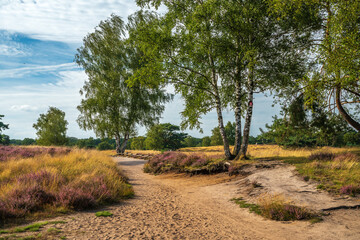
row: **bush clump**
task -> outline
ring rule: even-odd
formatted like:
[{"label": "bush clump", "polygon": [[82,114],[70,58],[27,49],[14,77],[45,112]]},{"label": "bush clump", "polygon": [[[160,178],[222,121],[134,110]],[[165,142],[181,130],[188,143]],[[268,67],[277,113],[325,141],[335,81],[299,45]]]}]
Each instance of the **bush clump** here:
[{"label": "bush clump", "polygon": [[310,161],[318,160],[319,161],[330,161],[334,159],[335,158],[335,154],[328,152],[317,152],[319,153],[314,153],[309,156],[308,159]]},{"label": "bush clump", "polygon": [[150,159],[148,163],[144,167],[144,172],[148,173],[152,173],[156,174],[168,172],[184,172],[194,174],[223,172],[228,170],[228,168],[224,161],[221,161],[221,157],[216,156],[216,158],[213,157],[203,156],[197,154],[193,154],[187,155],[183,153],[175,152],[165,152],[165,153],[157,155]]},{"label": "bush clump", "polygon": [[354,196],[355,196],[360,193],[360,187],[358,184],[357,186],[353,185],[346,185],[340,188],[340,193],[343,194]]}]

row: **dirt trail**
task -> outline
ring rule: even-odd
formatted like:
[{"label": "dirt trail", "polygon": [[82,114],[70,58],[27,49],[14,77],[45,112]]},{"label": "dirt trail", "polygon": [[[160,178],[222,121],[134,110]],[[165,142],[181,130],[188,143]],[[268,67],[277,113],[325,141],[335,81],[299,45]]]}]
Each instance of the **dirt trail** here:
[{"label": "dirt trail", "polygon": [[121,168],[130,179],[130,183],[134,186],[136,198],[124,201],[120,204],[102,209],[112,212],[114,216],[106,218],[98,218],[94,216],[94,212],[84,212],[56,219],[68,221],[60,226],[63,235],[68,239],[360,239],[360,210],[343,210],[335,211],[321,223],[313,224],[303,221],[286,223],[267,220],[240,208],[229,200],[238,196],[238,187],[236,183],[240,179],[230,179],[227,175],[183,177],[179,175],[155,176],[142,173],[143,160],[127,158],[115,158]]}]

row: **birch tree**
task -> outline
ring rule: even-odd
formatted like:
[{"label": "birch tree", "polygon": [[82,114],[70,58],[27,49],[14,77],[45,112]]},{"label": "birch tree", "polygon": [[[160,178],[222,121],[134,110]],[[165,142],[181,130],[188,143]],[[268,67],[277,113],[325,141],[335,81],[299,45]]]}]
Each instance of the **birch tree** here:
[{"label": "birch tree", "polygon": [[129,87],[126,82],[141,65],[139,61],[141,53],[138,49],[134,48],[128,44],[126,34],[126,26],[119,16],[113,15],[109,19],[101,22],[94,32],[87,35],[83,41],[83,46],[78,49],[75,58],[76,63],[83,68],[88,78],[80,92],[84,98],[78,108],[80,112],[77,122],[82,129],[89,130],[93,130],[98,137],[105,138],[115,138],[116,142],[116,149],[117,153],[123,153],[130,136],[135,134],[137,125],[149,126],[158,121],[160,115],[164,109],[163,104],[171,99],[171,95],[167,94],[161,86],[157,88],[149,88],[136,83]]}]

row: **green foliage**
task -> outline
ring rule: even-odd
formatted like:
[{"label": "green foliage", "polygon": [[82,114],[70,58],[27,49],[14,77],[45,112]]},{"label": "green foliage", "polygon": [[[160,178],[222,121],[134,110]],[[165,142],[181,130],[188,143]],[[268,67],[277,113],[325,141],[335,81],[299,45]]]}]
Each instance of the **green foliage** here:
[{"label": "green foliage", "polygon": [[104,141],[100,143],[99,143],[96,148],[98,150],[110,150],[115,149],[115,147],[112,143],[111,145],[108,141]]},{"label": "green foliage", "polygon": [[[114,14],[108,20],[101,21],[95,32],[88,34],[84,39],[83,46],[78,49],[75,58],[76,63],[83,68],[88,76],[88,79],[82,89],[81,94],[84,98],[78,108],[80,115],[77,120],[80,127],[85,130],[94,130],[95,134],[102,138],[116,138],[117,152],[123,152],[127,142],[130,136],[135,134],[137,125],[149,126],[158,120],[160,115],[164,109],[163,104],[171,99],[171,96],[164,91],[161,87],[157,88],[147,88],[138,84],[133,84],[130,88],[126,82],[141,65],[140,57],[142,54],[139,49],[130,45],[127,41],[125,31],[126,27],[122,19]],[[121,138],[125,141],[121,144],[120,142]]]},{"label": "green foliage", "polygon": [[[235,123],[231,123],[229,120],[225,126],[225,132],[227,136],[228,140],[230,144],[234,144],[235,140],[235,133],[236,127]],[[216,128],[212,129],[212,133],[210,145],[214,146],[221,145],[223,144],[223,140],[221,135],[219,127],[214,127]]]},{"label": "green foliage", "polygon": [[97,217],[106,217],[113,216],[113,214],[108,211],[99,211],[101,212],[96,212],[95,215]]},{"label": "green foliage", "polygon": [[222,137],[221,136],[219,127],[216,127],[212,129],[212,132],[210,145],[213,146],[222,145],[223,143]]},{"label": "green foliage", "polygon": [[347,132],[346,134],[345,132],[343,139],[344,139],[344,143],[347,145],[353,146],[356,145],[360,145],[360,133],[354,132]]},{"label": "green foliage", "polygon": [[202,139],[191,137],[193,136],[187,136],[183,141],[182,143],[184,147],[195,147],[199,145],[200,143],[201,145]]},{"label": "green foliage", "polygon": [[206,136],[202,138],[202,147],[212,146],[211,145],[211,138],[208,136]]},{"label": "green foliage", "polygon": [[9,136],[1,134],[3,130],[9,129],[8,124],[5,124],[1,121],[4,116],[5,115],[0,115],[0,145],[9,145],[10,141]]},{"label": "green foliage", "polygon": [[131,148],[131,149],[136,150],[144,150],[146,149],[146,145],[145,143],[146,137],[140,136],[138,137],[136,137],[132,139]]},{"label": "green foliage", "polygon": [[267,132],[263,132],[258,138],[262,140],[266,143],[275,143],[282,146],[289,147],[302,147],[309,146],[307,147],[320,146],[341,146],[347,144],[347,140],[344,139],[344,133],[351,131],[341,119],[339,116],[324,112],[322,108],[315,104],[313,104],[312,108],[306,108],[302,99],[302,95],[292,102],[288,108],[283,107],[283,118],[274,117],[271,125],[266,124]]},{"label": "green foliage", "polygon": [[[26,146],[30,145],[34,145],[36,144],[36,140],[31,138],[25,138],[22,140],[16,139],[12,139],[10,140],[10,144],[15,145],[22,145]],[[68,144],[69,146],[69,141]]]},{"label": "green foliage", "polygon": [[66,134],[68,122],[65,119],[65,114],[66,113],[55,107],[50,107],[46,114],[41,114],[37,121],[33,126],[37,131],[38,140],[37,138],[37,144],[46,146],[53,145],[59,146],[67,144],[67,139]]},{"label": "green foliage", "polygon": [[183,147],[182,143],[187,136],[187,134],[186,133],[178,132],[180,129],[180,127],[169,123],[165,123],[163,124],[157,124],[153,126],[149,129],[147,133],[147,137],[144,143],[145,143],[147,149],[160,150],[175,150],[180,148]]}]

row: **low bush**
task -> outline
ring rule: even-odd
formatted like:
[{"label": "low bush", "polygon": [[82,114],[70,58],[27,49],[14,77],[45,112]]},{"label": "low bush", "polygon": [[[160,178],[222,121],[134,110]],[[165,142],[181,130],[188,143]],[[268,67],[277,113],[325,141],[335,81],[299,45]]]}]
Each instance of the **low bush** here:
[{"label": "low bush", "polygon": [[260,196],[257,204],[248,203],[241,198],[235,199],[231,199],[242,208],[249,208],[250,212],[253,212],[266,218],[278,221],[308,220],[319,219],[319,215],[314,212],[307,209],[307,208],[296,206],[289,201],[285,201],[283,195],[276,195],[267,194]]},{"label": "low bush", "polygon": [[207,174],[221,172],[226,172],[228,169],[228,167],[223,160],[221,156],[204,156],[197,154],[191,154],[187,155],[182,153],[176,152],[164,152],[166,153],[156,155],[152,158],[145,164],[144,168],[144,172],[148,173],[152,173],[156,174],[168,172],[184,172],[192,174]]},{"label": "low bush", "polygon": [[48,211],[52,213],[86,209],[102,205],[108,203],[117,202],[123,198],[129,197],[133,195],[132,188],[121,174],[115,162],[108,156],[100,152],[91,150],[74,150],[65,155],[57,155],[41,154],[31,158],[21,159],[14,159],[0,162],[0,219],[5,219],[28,216],[36,212],[40,213]]},{"label": "low bush", "polygon": [[319,161],[330,161],[334,159],[335,156],[336,155],[330,152],[317,152],[319,153],[314,153],[309,156],[308,159],[310,161],[318,160]]},{"label": "low bush", "polygon": [[355,186],[353,185],[346,185],[340,188],[340,193],[343,194],[354,196],[355,196],[355,195],[360,193],[360,185]]}]

